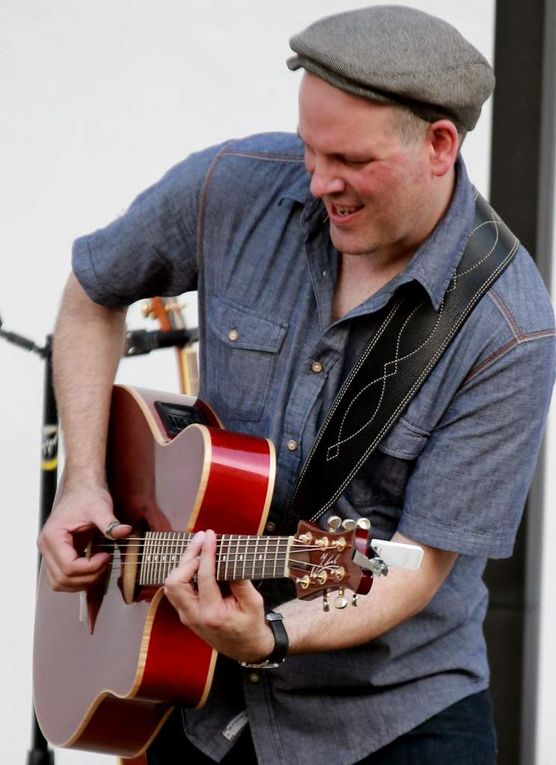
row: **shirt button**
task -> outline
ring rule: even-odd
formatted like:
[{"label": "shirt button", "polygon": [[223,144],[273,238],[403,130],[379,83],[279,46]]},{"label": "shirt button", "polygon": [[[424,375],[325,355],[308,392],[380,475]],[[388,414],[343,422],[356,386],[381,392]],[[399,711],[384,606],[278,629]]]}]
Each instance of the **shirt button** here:
[{"label": "shirt button", "polygon": [[317,361],[313,361],[310,366],[312,372],[316,374],[320,374],[323,370],[323,366],[321,362]]},{"label": "shirt button", "polygon": [[259,683],[261,678],[259,673],[254,672],[249,674],[249,682],[253,684],[255,684]]},{"label": "shirt button", "polygon": [[237,329],[233,328],[229,330],[228,335],[227,335],[229,340],[233,342],[237,341],[239,338],[239,333]]},{"label": "shirt button", "polygon": [[297,450],[298,448],[298,442],[293,439],[289,439],[287,443],[287,449],[292,452]]},{"label": "shirt button", "polygon": [[276,525],[274,522],[270,521],[266,524],[265,530],[267,533],[271,533],[275,531],[276,529]]}]

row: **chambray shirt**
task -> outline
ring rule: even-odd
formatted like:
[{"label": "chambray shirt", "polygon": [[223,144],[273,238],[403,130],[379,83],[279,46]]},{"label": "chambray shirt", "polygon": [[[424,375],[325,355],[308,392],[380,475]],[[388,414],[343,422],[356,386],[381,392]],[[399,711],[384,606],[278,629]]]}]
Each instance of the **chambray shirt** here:
[{"label": "chambray shirt", "polygon": [[[370,518],[374,537],[390,538],[396,529],[416,542],[459,553],[455,566],[429,605],[418,615],[368,644],[336,652],[289,657],[279,669],[254,673],[221,656],[209,700],[202,710],[184,712],[184,726],[194,744],[219,761],[248,719],[260,762],[296,765],[312,760],[327,765],[352,764],[456,701],[488,686],[488,669],[482,627],[488,600],[482,576],[487,557],[509,557],[533,472],[554,378],[554,319],[545,288],[529,255],[520,247],[511,264],[481,301],[405,412],[337,503],[341,516]],[[331,242],[324,207],[310,196],[300,140],[289,134],[271,134],[234,141],[190,156],[134,201],[127,213],[106,228],[75,241],[73,267],[78,278],[92,299],[107,306],[120,306],[149,295],[172,295],[196,289],[199,297],[201,396],[214,406],[228,428],[271,438],[277,449],[277,483],[267,531],[277,529],[300,466],[341,383],[373,331],[378,315],[400,285],[417,279],[438,309],[473,226],[474,192],[460,159],[457,168],[457,184],[449,211],[414,256],[405,271],[340,320],[333,320],[331,309],[339,258]]]}]

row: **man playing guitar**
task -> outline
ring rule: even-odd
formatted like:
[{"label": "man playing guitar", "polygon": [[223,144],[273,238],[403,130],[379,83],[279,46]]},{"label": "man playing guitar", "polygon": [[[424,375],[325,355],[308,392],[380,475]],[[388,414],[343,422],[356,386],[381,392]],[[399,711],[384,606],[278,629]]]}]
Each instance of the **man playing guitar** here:
[{"label": "man playing guitar", "polygon": [[[106,483],[106,443],[112,385],[121,354],[126,306],[141,297],[199,290],[201,398],[210,403],[228,429],[270,439],[277,447],[277,479],[265,532],[278,533],[296,477],[341,384],[400,289],[415,281],[438,312],[473,226],[475,198],[460,152],[462,137],[472,129],[493,86],[493,73],[484,58],[449,24],[419,11],[397,6],[376,6],[323,19],[293,38],[290,68],[304,70],[300,88],[298,135],[272,134],[243,139],[205,150],[177,165],[108,227],[74,243],[73,272],[67,282],[54,341],[55,381],[68,458],[56,505],[38,541],[52,588],[70,593],[93,587],[108,566],[108,553],[83,556],[75,547],[75,534],[94,528],[115,540],[125,540],[133,530],[116,518]],[[495,753],[482,625],[487,597],[481,577],[487,557],[509,556],[537,455],[554,375],[554,322],[546,292],[530,258],[521,246],[491,292],[485,295],[408,408],[336,504],[335,513],[345,519],[368,519],[377,538],[421,545],[425,553],[420,571],[391,570],[354,609],[323,611],[319,600],[282,599],[241,578],[221,587],[215,577],[217,541],[213,528],[200,529],[165,582],[164,592],[183,624],[220,654],[211,693],[200,710],[176,710],[148,751],[149,763],[257,762],[290,765],[310,761],[338,765],[399,763],[493,764]],[[285,634],[265,616],[265,601],[280,613]]]}]

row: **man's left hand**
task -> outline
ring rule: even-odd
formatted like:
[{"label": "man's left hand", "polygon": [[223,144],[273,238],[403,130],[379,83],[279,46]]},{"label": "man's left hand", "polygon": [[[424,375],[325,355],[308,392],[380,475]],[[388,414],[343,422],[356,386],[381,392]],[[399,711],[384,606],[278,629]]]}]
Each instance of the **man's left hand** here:
[{"label": "man's left hand", "polygon": [[172,571],[165,583],[164,592],[179,614],[180,621],[219,652],[239,661],[256,662],[263,661],[274,649],[274,637],[264,618],[264,605],[262,597],[249,580],[229,582],[229,593],[224,595],[216,579],[216,535],[212,530],[195,534],[177,568]]}]

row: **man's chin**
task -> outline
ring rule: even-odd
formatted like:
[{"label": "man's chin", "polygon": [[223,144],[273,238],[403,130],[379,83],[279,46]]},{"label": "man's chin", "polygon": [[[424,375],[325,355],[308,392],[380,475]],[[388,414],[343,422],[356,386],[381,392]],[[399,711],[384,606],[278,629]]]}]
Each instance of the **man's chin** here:
[{"label": "man's chin", "polygon": [[331,239],[335,248],[344,255],[357,256],[367,255],[373,253],[377,248],[376,243],[350,241],[350,237],[336,236],[331,231]]},{"label": "man's chin", "polygon": [[343,254],[355,256],[362,255],[367,255],[376,251],[379,245],[376,241],[372,241],[364,240],[345,231],[339,231],[331,224],[330,231],[331,241],[336,249]]}]

